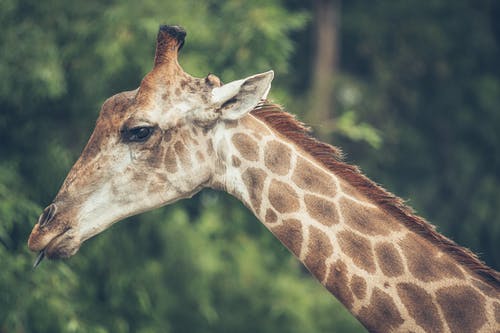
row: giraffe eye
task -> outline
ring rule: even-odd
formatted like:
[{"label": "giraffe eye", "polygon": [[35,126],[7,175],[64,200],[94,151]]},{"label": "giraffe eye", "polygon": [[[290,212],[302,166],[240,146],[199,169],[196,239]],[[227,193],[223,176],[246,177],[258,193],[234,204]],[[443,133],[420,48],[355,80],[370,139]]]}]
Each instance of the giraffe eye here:
[{"label": "giraffe eye", "polygon": [[133,127],[135,128],[126,129],[122,130],[122,139],[126,142],[145,142],[152,134],[155,128],[151,127]]}]

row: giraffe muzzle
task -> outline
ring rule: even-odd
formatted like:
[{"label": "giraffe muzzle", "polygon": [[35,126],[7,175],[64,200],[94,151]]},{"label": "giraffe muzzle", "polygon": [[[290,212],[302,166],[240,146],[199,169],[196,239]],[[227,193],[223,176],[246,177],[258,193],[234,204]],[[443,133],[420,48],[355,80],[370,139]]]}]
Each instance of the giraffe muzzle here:
[{"label": "giraffe muzzle", "polygon": [[76,242],[72,233],[71,228],[67,227],[57,233],[51,232],[47,234],[40,230],[37,223],[28,241],[30,250],[38,253],[32,268],[36,268],[45,257],[52,259],[66,258],[74,254],[80,246],[79,242]]},{"label": "giraffe muzzle", "polygon": [[44,209],[32,231],[29,237],[28,244],[29,249],[34,252],[39,252],[33,266],[35,269],[45,257],[53,259],[69,257],[77,251],[80,245],[75,236],[74,230],[68,222],[68,218],[70,214],[63,209],[61,214],[60,209],[56,203],[52,203]]}]

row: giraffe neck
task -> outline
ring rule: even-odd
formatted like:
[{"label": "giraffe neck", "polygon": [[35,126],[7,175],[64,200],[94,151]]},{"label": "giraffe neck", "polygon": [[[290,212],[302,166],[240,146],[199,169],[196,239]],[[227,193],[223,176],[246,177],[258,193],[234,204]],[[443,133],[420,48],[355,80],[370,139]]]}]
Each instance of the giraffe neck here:
[{"label": "giraffe neck", "polygon": [[259,219],[361,323],[373,332],[405,331],[462,332],[489,331],[499,327],[500,307],[498,288],[484,282],[473,272],[378,206],[350,183],[318,163],[311,155],[279,133],[265,122],[251,114],[237,122],[226,124],[214,142],[218,163],[212,186],[226,191],[240,199]]}]

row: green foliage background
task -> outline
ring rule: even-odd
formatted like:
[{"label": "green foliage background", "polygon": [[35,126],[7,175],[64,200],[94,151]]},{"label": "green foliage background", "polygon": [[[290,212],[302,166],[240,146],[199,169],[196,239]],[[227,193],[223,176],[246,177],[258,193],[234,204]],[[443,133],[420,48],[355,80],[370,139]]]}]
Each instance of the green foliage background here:
[{"label": "green foliage background", "polygon": [[[30,270],[34,256],[26,248],[27,237],[43,207],[49,204],[91,132],[101,102],[114,93],[135,88],[152,64],[156,31],[160,23],[180,23],[189,33],[181,57],[182,66],[196,77],[213,72],[228,81],[273,68],[277,73],[272,96],[302,118],[306,117],[310,83],[311,36],[314,19],[311,2],[269,0],[187,1],[90,1],[82,2],[1,0],[0,7],[0,263],[0,332],[355,332],[364,330],[299,264],[240,203],[226,195],[206,190],[191,200],[129,219],[86,243],[75,258],[60,262],[44,262],[37,271]],[[500,222],[496,209],[500,201],[500,21],[500,7],[495,1],[449,0],[382,2],[351,0],[342,4],[340,75],[335,80],[337,127],[328,140],[344,148],[350,161],[361,166],[368,175],[402,197],[452,239],[478,252],[489,265],[499,269]]]}]

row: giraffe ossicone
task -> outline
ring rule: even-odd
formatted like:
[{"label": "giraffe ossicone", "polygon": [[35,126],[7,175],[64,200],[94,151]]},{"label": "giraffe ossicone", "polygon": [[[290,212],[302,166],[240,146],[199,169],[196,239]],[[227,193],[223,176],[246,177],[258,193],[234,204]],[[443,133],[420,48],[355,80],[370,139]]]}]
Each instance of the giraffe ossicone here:
[{"label": "giraffe ossicone", "polygon": [[178,26],[162,26],[158,34],[154,66],[136,90],[120,93],[108,99],[103,105],[94,130],[80,157],[70,171],[54,201],[44,212],[32,231],[28,243],[30,250],[41,251],[36,264],[45,256],[49,258],[68,257],[76,253],[83,242],[124,218],[189,197],[206,187],[227,191],[242,201],[264,224],[363,325],[373,332],[494,332],[500,330],[500,274],[483,264],[475,255],[435,231],[427,222],[415,215],[398,199],[366,178],[357,168],[343,162],[338,149],[309,137],[306,127],[278,106],[265,101],[274,75],[271,71],[224,84],[212,73],[205,78],[195,78],[184,72],[177,61],[178,52],[184,43],[186,32]]}]

